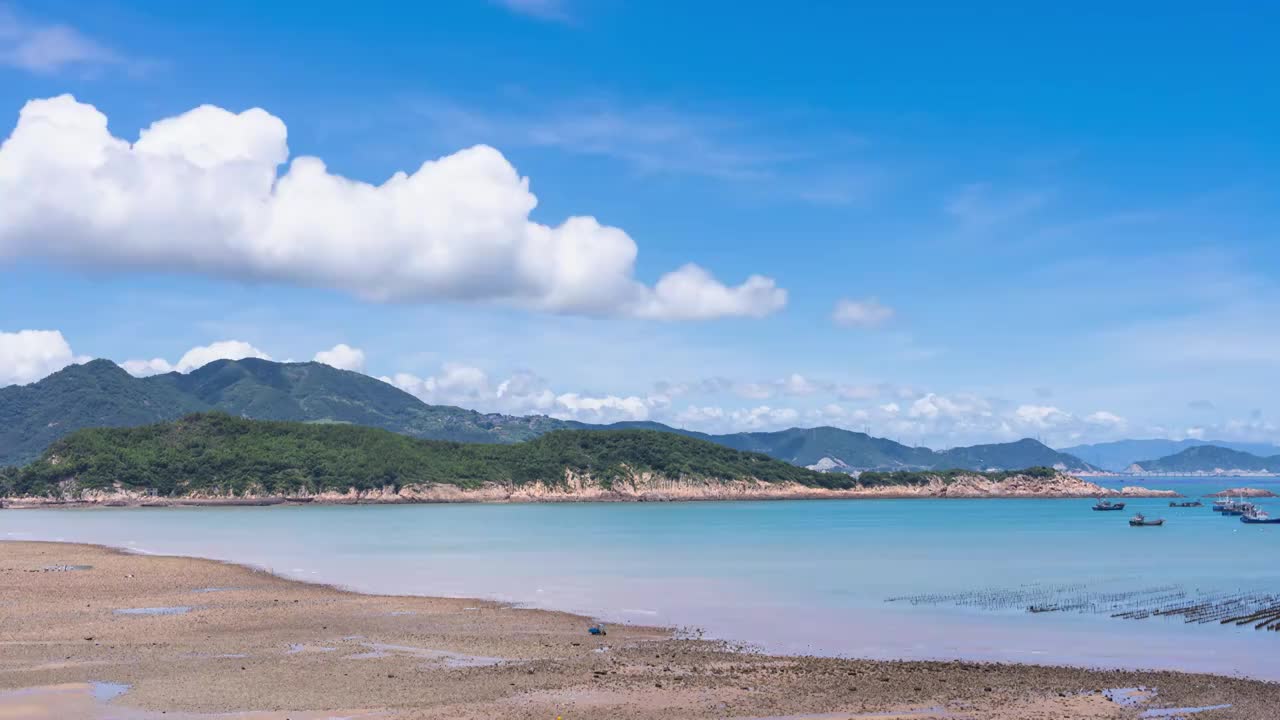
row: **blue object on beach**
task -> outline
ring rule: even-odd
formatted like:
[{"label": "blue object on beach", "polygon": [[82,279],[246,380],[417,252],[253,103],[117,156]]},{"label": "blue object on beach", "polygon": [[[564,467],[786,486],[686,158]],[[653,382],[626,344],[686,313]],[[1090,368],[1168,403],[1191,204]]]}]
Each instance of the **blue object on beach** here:
[{"label": "blue object on beach", "polygon": [[589,628],[589,634],[594,635],[602,636],[607,635],[606,631],[603,625],[597,625]]}]

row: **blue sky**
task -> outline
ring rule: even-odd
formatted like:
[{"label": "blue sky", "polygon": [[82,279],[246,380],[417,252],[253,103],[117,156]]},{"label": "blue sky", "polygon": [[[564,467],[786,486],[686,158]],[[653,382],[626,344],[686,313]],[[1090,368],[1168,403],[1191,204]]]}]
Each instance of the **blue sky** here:
[{"label": "blue sky", "polygon": [[[305,361],[339,344],[351,349],[324,358],[390,380],[431,402],[599,420],[646,418],[713,431],[833,424],[935,446],[1033,436],[1057,444],[1139,435],[1279,440],[1280,296],[1280,55],[1270,34],[1280,12],[1255,3],[1189,4],[892,4],[658,3],[588,0],[373,4],[52,2],[0,5],[0,136],[9,138],[0,172],[0,383],[28,382],[81,357],[108,357],[144,373],[242,353]],[[378,187],[399,171],[410,175],[399,190]],[[145,143],[138,132],[166,119]]]}]

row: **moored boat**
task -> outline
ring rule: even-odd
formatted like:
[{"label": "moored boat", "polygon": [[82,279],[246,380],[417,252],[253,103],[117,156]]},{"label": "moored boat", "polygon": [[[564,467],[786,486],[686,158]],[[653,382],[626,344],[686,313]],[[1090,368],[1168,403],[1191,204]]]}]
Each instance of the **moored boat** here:
[{"label": "moored boat", "polygon": [[1253,504],[1241,501],[1236,501],[1228,504],[1222,512],[1223,515],[1236,516],[1241,516],[1257,508]]},{"label": "moored boat", "polygon": [[1162,526],[1164,521],[1163,518],[1149,519],[1140,513],[1129,519],[1129,526]]},{"label": "moored boat", "polygon": [[1240,516],[1241,522],[1249,524],[1280,524],[1280,517],[1272,517],[1267,513],[1259,508],[1255,507],[1250,511]]},{"label": "moored boat", "polygon": [[1091,507],[1095,511],[1118,511],[1124,509],[1125,505],[1124,503],[1113,503],[1108,500],[1100,500]]},{"label": "moored boat", "polygon": [[1189,507],[1201,507],[1202,503],[1199,501],[1195,501],[1175,502],[1171,501],[1169,504],[1169,507],[1180,507],[1184,508]]}]

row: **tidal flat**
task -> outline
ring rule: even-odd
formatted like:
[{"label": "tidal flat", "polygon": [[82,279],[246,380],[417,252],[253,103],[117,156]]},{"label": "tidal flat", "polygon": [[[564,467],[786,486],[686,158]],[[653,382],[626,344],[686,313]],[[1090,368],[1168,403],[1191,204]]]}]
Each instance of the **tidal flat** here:
[{"label": "tidal flat", "polygon": [[[1280,704],[1280,685],[1256,680],[1165,671],[1128,671],[952,661],[882,661],[770,655],[657,627],[610,625],[603,637],[588,634],[591,618],[470,599],[371,595],[287,579],[242,566],[203,559],[137,555],[92,545],[4,541],[0,553],[0,718],[183,718],[451,718],[615,718],[626,720],[685,718],[990,718],[994,720],[1069,718],[1133,718],[1171,708],[1207,709],[1196,718],[1272,718]],[[120,609],[189,607],[186,613],[119,614]],[[74,572],[50,571],[58,566],[89,566]]]}]

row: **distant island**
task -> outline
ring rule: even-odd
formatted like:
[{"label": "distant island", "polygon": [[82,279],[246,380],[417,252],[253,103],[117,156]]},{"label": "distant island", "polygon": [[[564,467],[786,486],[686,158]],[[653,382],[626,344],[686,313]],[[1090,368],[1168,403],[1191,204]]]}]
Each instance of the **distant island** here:
[{"label": "distant island", "polygon": [[374,428],[349,425],[247,420],[222,413],[196,413],[175,421],[132,428],[82,429],[55,442],[41,457],[25,467],[0,470],[0,491],[11,506],[80,503],[86,504],[263,503],[285,502],[380,503],[411,502],[756,499],[801,497],[1029,497],[1171,496],[1175,493],[1137,488],[1110,490],[1050,468],[992,473],[968,471],[841,474],[812,471],[761,454],[736,450],[693,437],[645,430],[555,431],[526,442],[508,445],[421,440]]},{"label": "distant island", "polygon": [[1266,476],[1280,474],[1280,455],[1261,457],[1247,452],[1209,445],[1189,447],[1175,454],[1155,459],[1136,462],[1128,468],[1128,473],[1182,475],[1245,476],[1249,475]]},{"label": "distant island", "polygon": [[1145,439],[1128,439],[1059,448],[1061,452],[1074,456],[1100,469],[1114,473],[1127,473],[1135,465],[1153,458],[1162,458],[1175,455],[1189,448],[1209,445],[1243,452],[1263,457],[1280,454],[1280,447],[1273,443],[1232,441],[1219,439],[1183,439],[1175,440],[1159,438]]},{"label": "distant island", "polygon": [[1042,465],[1073,473],[1097,471],[1097,467],[1031,439],[935,451],[836,427],[794,428],[771,432],[750,432],[712,435],[651,422],[624,422],[608,425],[594,425],[542,416],[511,416],[429,404],[379,379],[315,362],[286,363],[250,358],[238,360],[217,360],[185,374],[174,372],[138,379],[107,359],[69,366],[32,385],[0,387],[0,465],[25,465],[41,455],[53,442],[83,428],[130,427],[175,420],[193,412],[218,411],[249,419],[350,424],[382,429],[416,438],[473,443],[509,444],[526,441],[557,430],[652,430],[683,435],[742,451],[761,453],[797,466],[835,473],[856,473],[863,470],[1009,470]]}]

